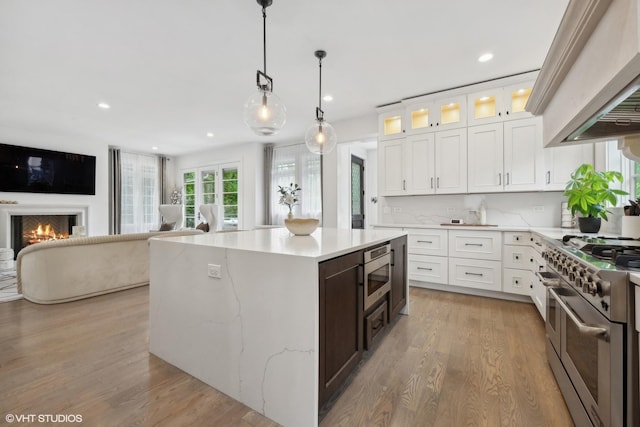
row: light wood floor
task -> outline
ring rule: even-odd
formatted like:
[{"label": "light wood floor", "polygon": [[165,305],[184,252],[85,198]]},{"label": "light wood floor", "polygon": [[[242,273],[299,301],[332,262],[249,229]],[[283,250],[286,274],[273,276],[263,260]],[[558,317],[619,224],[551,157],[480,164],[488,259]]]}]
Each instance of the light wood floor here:
[{"label": "light wood floor", "polygon": [[[321,423],[322,427],[339,426],[573,426],[570,417],[548,366],[544,352],[544,325],[533,305],[411,288],[411,316],[402,316]],[[78,414],[83,416],[83,425],[98,426],[166,425],[179,426],[276,426],[270,420],[148,353],[148,287],[143,287],[75,302],[50,306],[32,304],[23,300],[0,304],[0,426],[6,414]]]}]

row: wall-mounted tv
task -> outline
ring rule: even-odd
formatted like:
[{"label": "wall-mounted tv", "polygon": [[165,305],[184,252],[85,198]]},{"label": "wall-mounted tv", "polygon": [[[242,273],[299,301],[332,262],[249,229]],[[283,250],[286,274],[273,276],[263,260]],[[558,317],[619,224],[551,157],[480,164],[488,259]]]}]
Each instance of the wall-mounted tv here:
[{"label": "wall-mounted tv", "polygon": [[0,192],[24,192],[70,194],[95,195],[95,178],[96,156],[62,152],[19,146],[0,144]]}]

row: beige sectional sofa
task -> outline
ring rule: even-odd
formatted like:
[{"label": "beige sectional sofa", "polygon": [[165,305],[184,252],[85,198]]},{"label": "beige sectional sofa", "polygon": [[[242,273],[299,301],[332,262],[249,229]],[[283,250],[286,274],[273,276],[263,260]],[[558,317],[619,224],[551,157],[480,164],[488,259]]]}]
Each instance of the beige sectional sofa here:
[{"label": "beige sectional sofa", "polygon": [[182,231],[158,232],[71,238],[63,240],[55,240],[28,246],[19,252],[16,263],[18,292],[26,299],[35,303],[50,304],[70,301],[149,284],[149,251],[148,238],[153,237],[167,237],[203,233],[199,230],[184,230]]}]

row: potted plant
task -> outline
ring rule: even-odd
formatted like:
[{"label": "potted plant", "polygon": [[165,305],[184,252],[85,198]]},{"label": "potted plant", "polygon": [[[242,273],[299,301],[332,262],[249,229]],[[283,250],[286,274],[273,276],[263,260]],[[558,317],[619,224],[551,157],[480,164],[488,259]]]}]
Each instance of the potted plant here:
[{"label": "potted plant", "polygon": [[578,218],[580,231],[586,233],[597,233],[600,228],[602,218],[608,220],[607,214],[612,213],[605,208],[605,203],[609,202],[611,206],[615,206],[617,202],[617,196],[629,194],[625,191],[610,187],[610,185],[617,181],[623,183],[623,177],[621,173],[616,171],[596,171],[592,165],[588,164],[582,164],[572,173],[571,178],[568,182],[565,189],[564,195],[568,197],[568,206],[574,216],[577,211],[583,216]]}]

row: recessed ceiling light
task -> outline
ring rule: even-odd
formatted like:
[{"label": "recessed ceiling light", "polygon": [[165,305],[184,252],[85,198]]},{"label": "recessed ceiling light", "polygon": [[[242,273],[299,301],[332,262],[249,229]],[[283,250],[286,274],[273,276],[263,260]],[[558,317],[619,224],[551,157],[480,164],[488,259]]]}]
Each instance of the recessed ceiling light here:
[{"label": "recessed ceiling light", "polygon": [[209,138],[213,138],[215,136],[213,132],[207,132],[206,135]]},{"label": "recessed ceiling light", "polygon": [[331,102],[333,100],[333,96],[329,94],[328,94],[323,97],[323,100],[327,102]]},{"label": "recessed ceiling light", "polygon": [[158,147],[157,146],[153,146],[152,149],[153,150],[158,150]]},{"label": "recessed ceiling light", "polygon": [[101,102],[97,104],[99,108],[103,109],[107,110],[105,109],[109,109],[111,108],[110,105],[104,102]]},{"label": "recessed ceiling light", "polygon": [[479,63],[480,62],[486,62],[492,59],[493,58],[493,54],[491,53],[486,53],[482,55],[478,58]]}]

